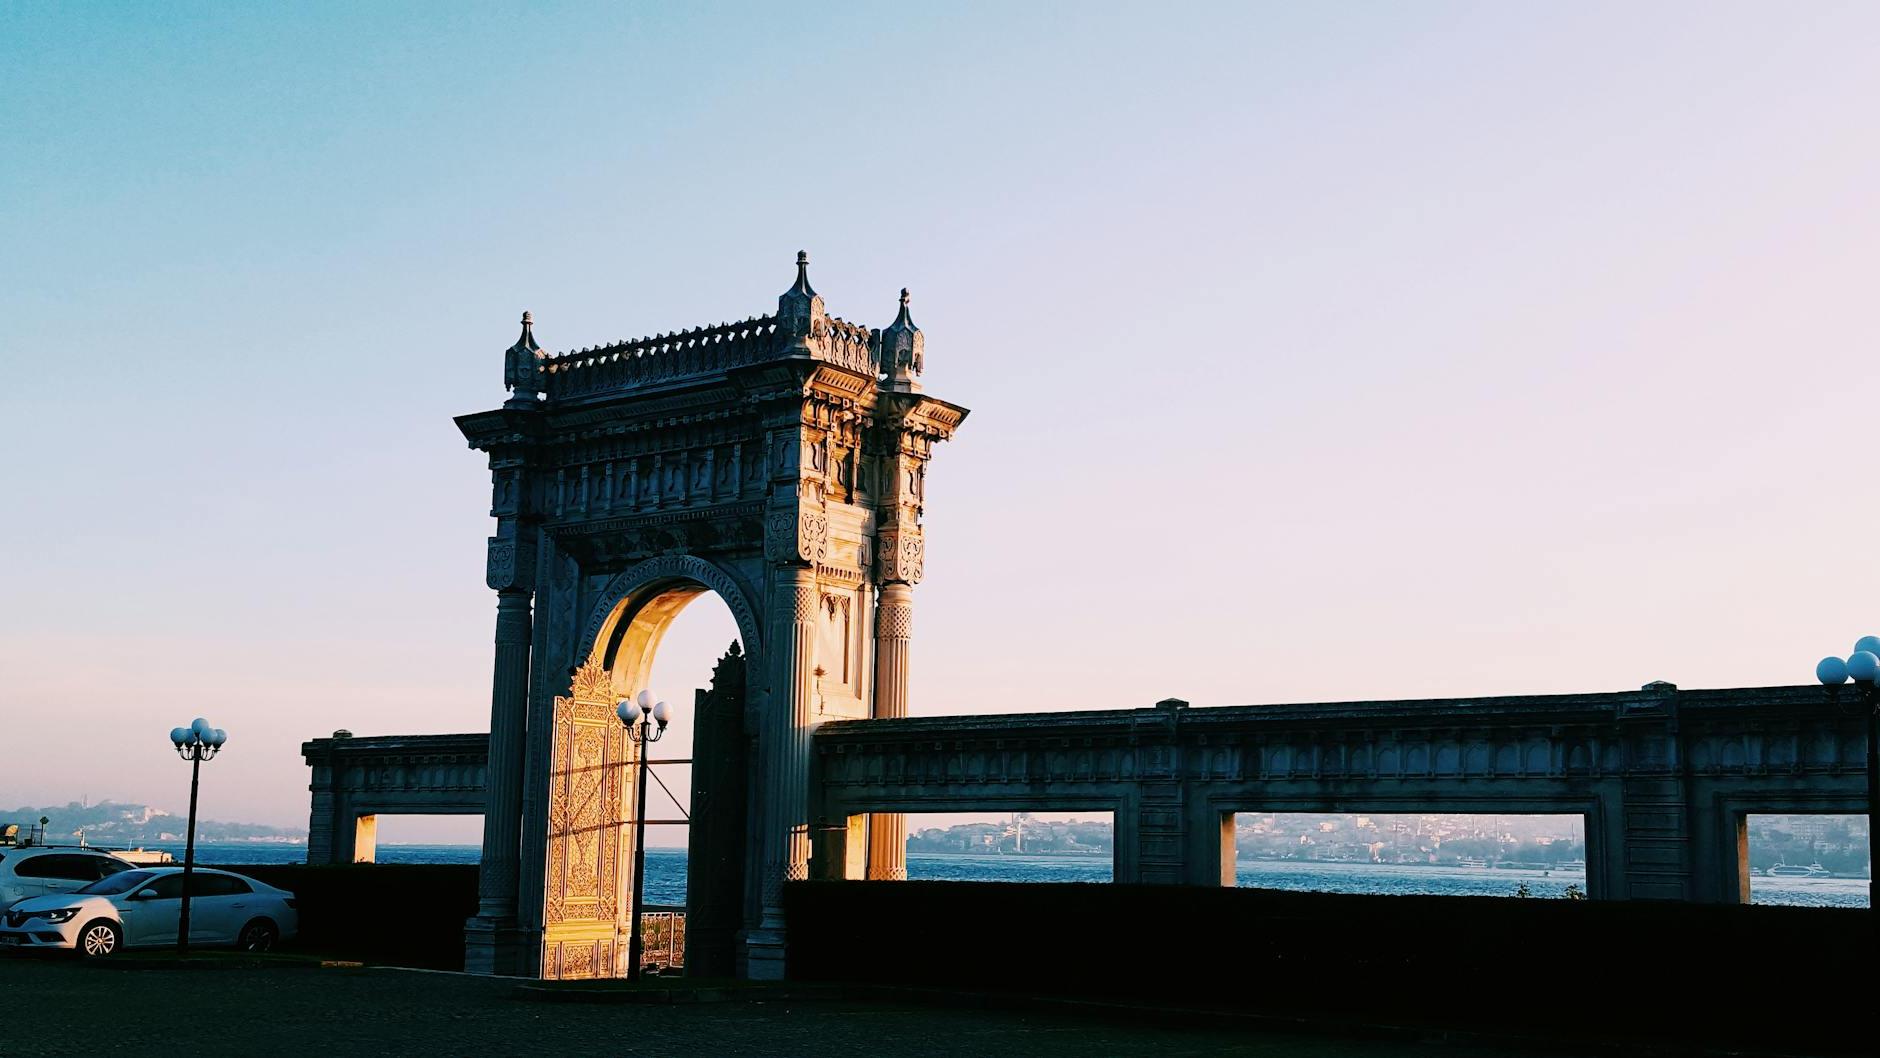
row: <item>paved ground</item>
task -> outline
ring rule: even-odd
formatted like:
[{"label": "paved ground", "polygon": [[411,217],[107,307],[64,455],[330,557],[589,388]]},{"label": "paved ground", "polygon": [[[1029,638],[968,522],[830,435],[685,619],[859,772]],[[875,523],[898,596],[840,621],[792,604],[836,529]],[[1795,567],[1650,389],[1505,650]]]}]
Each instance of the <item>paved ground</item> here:
[{"label": "paved ground", "polygon": [[306,967],[122,969],[25,958],[0,958],[0,1056],[105,1055],[134,1052],[283,1057],[297,1055],[518,1055],[556,1052],[689,1058],[810,1055],[963,1056],[1249,1056],[1255,1058],[1489,1058],[1502,1052],[1432,1044],[1357,1041],[1281,1033],[1140,1027],[1073,1016],[822,1001],[647,1006],[524,1002],[511,998],[511,984],[454,975]]}]

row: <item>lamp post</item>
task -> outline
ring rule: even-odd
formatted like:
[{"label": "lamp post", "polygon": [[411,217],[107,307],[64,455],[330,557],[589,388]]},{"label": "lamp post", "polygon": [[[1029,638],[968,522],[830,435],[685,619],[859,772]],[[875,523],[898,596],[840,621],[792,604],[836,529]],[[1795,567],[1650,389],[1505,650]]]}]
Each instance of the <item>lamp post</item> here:
[{"label": "lamp post", "polygon": [[670,708],[665,701],[656,701],[652,690],[641,690],[636,699],[623,699],[618,703],[616,712],[633,742],[639,747],[635,820],[634,859],[631,892],[631,902],[633,921],[629,941],[628,981],[640,980],[643,955],[642,912],[645,854],[645,828],[648,773],[648,746],[663,737],[670,719]]},{"label": "lamp post", "polygon": [[1868,834],[1870,865],[1870,908],[1880,916],[1880,903],[1876,903],[1872,875],[1874,853],[1876,804],[1880,802],[1880,637],[1866,635],[1856,642],[1853,653],[1844,660],[1837,657],[1823,658],[1816,667],[1817,678],[1828,687],[1830,698],[1838,704],[1840,687],[1851,678],[1856,688],[1858,699],[1867,721],[1867,752]]},{"label": "lamp post", "polygon": [[191,762],[192,768],[182,892],[178,932],[178,949],[180,954],[187,954],[189,942],[194,850],[200,766],[203,761],[212,759],[226,742],[226,731],[210,726],[205,719],[198,717],[189,726],[174,728],[169,735],[180,758]]}]

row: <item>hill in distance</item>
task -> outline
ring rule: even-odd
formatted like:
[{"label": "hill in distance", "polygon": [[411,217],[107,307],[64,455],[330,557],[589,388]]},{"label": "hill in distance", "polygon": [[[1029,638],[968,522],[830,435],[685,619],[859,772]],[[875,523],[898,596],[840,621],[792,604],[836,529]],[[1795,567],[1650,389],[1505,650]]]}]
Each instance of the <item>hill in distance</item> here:
[{"label": "hill in distance", "polygon": [[[19,824],[19,837],[24,838],[37,827],[42,817],[49,820],[45,827],[45,842],[52,844],[73,844],[82,841],[102,847],[185,841],[186,817],[142,804],[106,801],[90,804],[75,802],[60,806],[30,807],[0,810],[0,824]],[[197,842],[238,842],[243,841],[304,842],[305,830],[246,823],[235,823],[198,819]]]}]

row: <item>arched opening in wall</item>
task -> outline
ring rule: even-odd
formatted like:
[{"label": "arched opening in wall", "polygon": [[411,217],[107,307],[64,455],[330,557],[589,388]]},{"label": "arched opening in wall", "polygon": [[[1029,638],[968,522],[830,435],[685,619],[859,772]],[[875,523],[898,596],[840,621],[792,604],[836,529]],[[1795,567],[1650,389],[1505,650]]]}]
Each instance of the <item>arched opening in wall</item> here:
[{"label": "arched opening in wall", "polygon": [[[722,956],[741,923],[746,856],[743,633],[731,607],[706,582],[729,582],[724,573],[695,562],[623,584],[613,604],[586,631],[587,657],[574,671],[570,695],[557,698],[551,753],[543,967],[545,977],[624,976],[633,964],[635,851],[644,841],[644,877],[639,895],[640,965],[663,972],[685,967],[701,945]],[[665,703],[667,724],[622,724],[617,705],[643,701]]]},{"label": "arched opening in wall", "polygon": [[1818,907],[1870,907],[1871,903],[1872,856],[1868,817],[1863,814],[1751,814],[1744,816],[1739,839],[1739,859],[1747,889],[1746,900],[1750,903]]},{"label": "arched opening in wall", "polygon": [[1113,813],[1106,811],[1058,811],[1031,809],[1008,812],[923,813],[906,815],[907,878],[911,880],[1027,882],[1112,882],[1115,851]]},{"label": "arched opening in wall", "polygon": [[673,601],[679,603],[654,648],[645,686],[670,705],[674,716],[663,737],[650,748],[651,781],[647,794],[648,811],[646,884],[648,905],[683,907],[685,901],[686,859],[689,829],[685,824],[692,807],[695,748],[699,746],[700,697],[711,689],[715,668],[739,638],[737,626],[728,608],[716,594],[706,591]]},{"label": "arched opening in wall", "polygon": [[376,816],[376,863],[426,863],[477,864],[480,858],[483,818],[482,814],[455,814],[381,813]]},{"label": "arched opening in wall", "polygon": [[1421,894],[1581,899],[1589,896],[1585,816],[1576,814],[1376,813],[1242,812],[1234,814],[1228,833],[1234,886],[1250,888],[1384,895]]}]

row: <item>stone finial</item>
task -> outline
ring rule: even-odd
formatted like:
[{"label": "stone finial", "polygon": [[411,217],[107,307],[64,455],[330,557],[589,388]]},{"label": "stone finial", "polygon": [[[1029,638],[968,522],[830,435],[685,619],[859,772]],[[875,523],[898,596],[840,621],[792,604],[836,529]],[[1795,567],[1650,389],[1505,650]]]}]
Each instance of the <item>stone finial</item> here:
[{"label": "stone finial", "polygon": [[900,293],[898,314],[894,322],[880,333],[881,367],[885,376],[884,388],[907,392],[917,392],[921,388],[917,380],[924,367],[924,335],[911,319],[909,307],[909,291],[904,287]]},{"label": "stone finial", "polygon": [[796,257],[797,277],[791,292],[814,298],[817,294],[810,285],[807,274],[808,257],[807,252],[800,250]]},{"label": "stone finial", "polygon": [[791,334],[800,338],[807,338],[826,314],[823,301],[810,284],[807,273],[808,257],[806,251],[799,251],[796,264],[797,272],[794,284],[779,297],[778,322]]},{"label": "stone finial", "polygon": [[541,391],[540,364],[543,354],[532,333],[533,320],[531,312],[525,311],[521,318],[521,333],[518,341],[505,352],[505,387],[513,393],[505,405],[513,407],[529,407],[535,404]]}]

